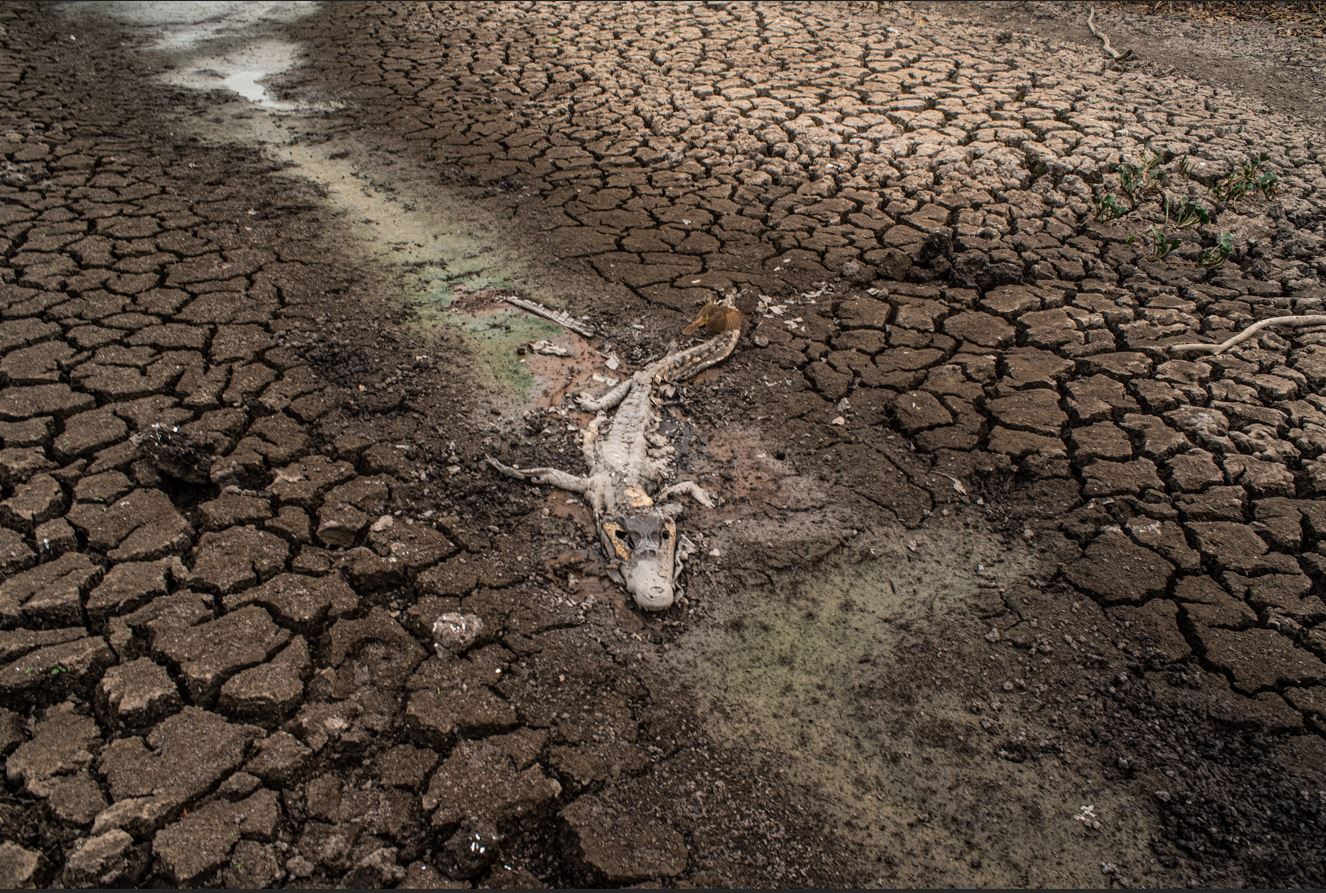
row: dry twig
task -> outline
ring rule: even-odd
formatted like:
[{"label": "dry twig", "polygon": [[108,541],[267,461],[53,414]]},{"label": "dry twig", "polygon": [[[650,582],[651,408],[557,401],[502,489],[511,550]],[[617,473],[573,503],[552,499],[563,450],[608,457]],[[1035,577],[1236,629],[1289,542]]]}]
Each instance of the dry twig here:
[{"label": "dry twig", "polygon": [[1087,20],[1087,25],[1090,32],[1102,42],[1104,50],[1114,64],[1119,64],[1132,56],[1132,50],[1121,52],[1113,48],[1108,37],[1095,26],[1094,19],[1095,10],[1093,5],[1089,10]]},{"label": "dry twig", "polygon": [[1194,343],[1174,345],[1169,348],[1172,353],[1202,353],[1206,352],[1217,355],[1247,340],[1263,329],[1272,326],[1293,326],[1326,325],[1326,314],[1310,314],[1306,315],[1294,315],[1270,318],[1256,322],[1225,341],[1216,344],[1206,343]]}]

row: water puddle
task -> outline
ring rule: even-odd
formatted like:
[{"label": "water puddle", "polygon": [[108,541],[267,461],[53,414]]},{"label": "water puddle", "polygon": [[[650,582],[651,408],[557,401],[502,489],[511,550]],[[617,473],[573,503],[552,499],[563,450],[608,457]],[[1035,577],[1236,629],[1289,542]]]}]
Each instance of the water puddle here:
[{"label": "water puddle", "polygon": [[269,111],[287,113],[309,113],[334,109],[334,103],[314,104],[282,101],[272,96],[265,82],[271,78],[292,69],[298,63],[299,49],[295,44],[277,40],[265,40],[245,45],[236,51],[215,56],[205,56],[164,76],[166,82],[175,86],[202,91],[218,89],[233,93],[242,99]]},{"label": "water puddle", "polygon": [[[445,327],[464,338],[484,390],[495,388],[522,401],[550,405],[583,377],[585,370],[600,360],[584,338],[501,301],[504,294],[517,294],[546,302],[556,302],[533,283],[520,259],[502,247],[498,222],[462,202],[434,194],[425,213],[405,196],[398,182],[389,194],[364,173],[342,140],[316,141],[301,139],[293,121],[278,116],[251,117],[241,123],[241,133],[275,157],[289,163],[289,170],[320,185],[331,205],[343,211],[350,233],[366,253],[396,272],[408,298],[417,306],[421,325]],[[568,352],[568,359],[521,352],[526,344],[545,340]]]},{"label": "water puddle", "polygon": [[[411,173],[400,159],[393,159],[389,188],[374,176],[364,148],[344,139],[328,139],[319,121],[336,103],[281,100],[275,96],[269,82],[300,64],[300,46],[269,35],[281,24],[311,13],[318,4],[305,2],[205,3],[149,2],[118,3],[84,2],[70,5],[72,10],[107,15],[141,31],[168,65],[162,81],[216,98],[208,113],[191,118],[190,125],[202,138],[257,146],[296,175],[318,184],[331,205],[341,211],[354,241],[363,252],[386,267],[417,308],[424,327],[440,327],[460,336],[474,361],[474,374],[485,405],[506,415],[524,404],[555,406],[566,392],[585,386],[603,358],[582,337],[500,300],[508,292],[552,306],[565,303],[530,274],[516,251],[506,248],[502,221],[459,198],[448,195],[419,171]],[[557,355],[527,352],[524,347],[534,342],[549,342]],[[428,201],[411,200],[408,183],[420,183]]]}]

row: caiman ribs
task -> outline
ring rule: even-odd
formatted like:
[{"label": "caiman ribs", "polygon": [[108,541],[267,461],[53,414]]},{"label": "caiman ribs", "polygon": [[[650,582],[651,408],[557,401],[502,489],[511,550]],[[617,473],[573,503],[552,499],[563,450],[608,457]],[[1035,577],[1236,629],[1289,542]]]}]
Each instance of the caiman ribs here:
[{"label": "caiman ribs", "polygon": [[[613,579],[624,587],[641,609],[661,612],[675,601],[676,583],[681,570],[676,525],[682,506],[666,500],[683,493],[706,507],[714,505],[707,493],[692,481],[677,482],[653,492],[665,480],[673,450],[657,431],[659,419],[654,407],[656,385],[683,381],[723,361],[734,352],[741,337],[742,317],[734,308],[711,302],[683,332],[689,335],[701,330],[713,336],[697,345],[670,353],[637,372],[599,398],[580,397],[580,406],[597,414],[583,432],[582,450],[590,471],[582,476],[547,467],[518,469],[487,458],[494,469],[514,478],[546,484],[580,494],[591,507]],[[609,422],[606,412],[617,409]]]}]

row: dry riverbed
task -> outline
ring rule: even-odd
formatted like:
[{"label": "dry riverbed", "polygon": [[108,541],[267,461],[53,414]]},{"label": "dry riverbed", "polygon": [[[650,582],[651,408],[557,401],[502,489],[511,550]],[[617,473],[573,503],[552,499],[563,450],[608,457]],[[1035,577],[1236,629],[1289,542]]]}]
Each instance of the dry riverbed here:
[{"label": "dry riverbed", "polygon": [[[1322,310],[1326,177],[1319,159],[1321,40],[1249,20],[1215,25],[1171,11],[1175,25],[1108,3],[1097,22],[1139,58],[1112,67],[1070,4],[591,4],[17,3],[0,8],[0,239],[0,755],[0,883],[21,885],[359,886],[1322,885],[1326,828],[1326,513],[1326,335],[1283,329],[1217,358],[1171,356],[1173,343],[1222,339],[1260,317]],[[722,498],[680,521],[698,547],[677,608],[642,616],[605,577],[587,510],[569,496],[496,477],[481,459],[578,467],[576,391],[600,389],[664,351],[703,300],[732,294],[751,322],[739,353],[662,408],[681,472]],[[1202,197],[1258,156],[1276,185],[1238,197],[1160,258],[1142,211],[1101,213],[1125,162]],[[483,634],[460,654],[434,648],[433,621],[457,610],[481,618]],[[502,301],[508,294],[567,311],[598,329],[587,339]],[[1249,45],[1294,63],[1275,78],[1246,62]]]}]

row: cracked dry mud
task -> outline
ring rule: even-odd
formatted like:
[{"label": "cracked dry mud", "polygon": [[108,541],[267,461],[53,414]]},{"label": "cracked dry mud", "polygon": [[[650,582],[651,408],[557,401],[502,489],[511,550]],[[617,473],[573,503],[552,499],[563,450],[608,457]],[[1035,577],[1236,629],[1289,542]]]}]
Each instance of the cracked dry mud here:
[{"label": "cracked dry mud", "polygon": [[[1326,333],[1266,333],[1219,358],[1171,358],[1167,344],[1222,339],[1260,317],[1322,310],[1326,213],[1320,118],[1309,114],[1323,46],[1240,22],[1235,36],[1304,63],[1272,85],[1193,23],[1103,8],[1097,20],[1122,46],[1148,32],[1156,44],[1114,71],[1069,6],[553,4],[221,5],[185,26],[142,5],[115,21],[94,10],[15,3],[0,8],[0,704],[0,880],[5,886],[928,885],[1323,885],[1326,835]],[[577,415],[562,399],[660,353],[700,302],[734,290],[754,325],[735,358],[689,385],[664,425],[684,471],[725,500],[682,520],[700,546],[681,605],[659,619],[636,614],[603,575],[585,508],[486,471],[484,452],[575,468]],[[1263,151],[1281,188],[1224,212],[1239,250],[1214,270],[1184,250],[1158,261],[1128,220],[1098,222],[1092,194],[1119,161],[1150,147],[1216,175]],[[495,302],[503,289],[591,318],[604,334],[591,345]],[[432,646],[433,621],[456,611],[481,619],[480,637],[456,655]],[[1166,41],[1200,55],[1192,77],[1164,69]],[[569,359],[516,352],[541,337],[571,349]]]}]

